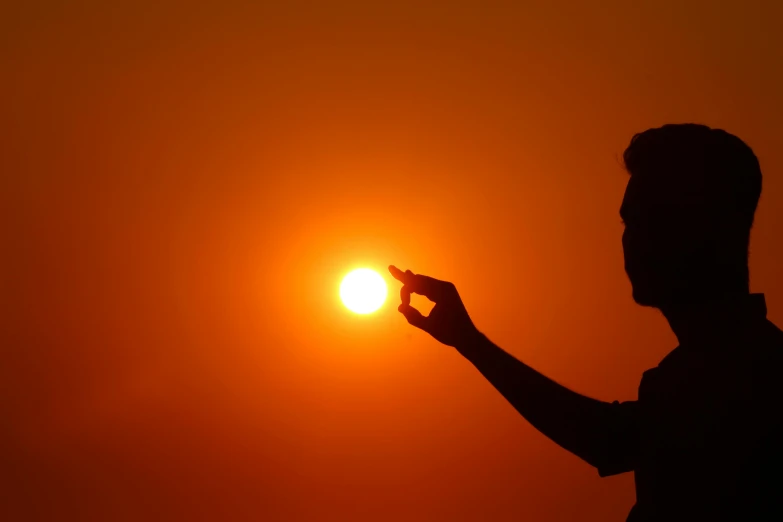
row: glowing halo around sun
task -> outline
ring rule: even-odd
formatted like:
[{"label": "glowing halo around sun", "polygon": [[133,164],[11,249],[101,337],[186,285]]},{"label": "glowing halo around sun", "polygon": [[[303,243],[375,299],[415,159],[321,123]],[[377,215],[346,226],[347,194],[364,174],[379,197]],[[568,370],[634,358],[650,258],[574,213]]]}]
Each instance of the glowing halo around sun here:
[{"label": "glowing halo around sun", "polygon": [[344,305],[353,312],[359,314],[369,314],[379,309],[383,304],[387,296],[387,289],[386,282],[380,274],[373,270],[366,268],[360,268],[352,271],[345,276],[342,281],[340,287],[340,297]]}]

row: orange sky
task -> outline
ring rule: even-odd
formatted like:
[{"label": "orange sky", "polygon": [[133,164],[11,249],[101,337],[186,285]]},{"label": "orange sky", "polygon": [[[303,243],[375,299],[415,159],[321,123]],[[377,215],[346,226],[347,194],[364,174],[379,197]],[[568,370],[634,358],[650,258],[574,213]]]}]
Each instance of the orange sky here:
[{"label": "orange sky", "polygon": [[676,343],[659,314],[633,305],[622,263],[618,210],[626,178],[617,160],[633,133],[668,122],[694,121],[728,129],[755,149],[766,177],[752,245],[752,290],[766,292],[771,319],[783,324],[783,244],[779,240],[783,224],[783,43],[781,2],[644,1],[561,2],[354,2],[167,5],[93,1],[67,7],[19,2],[0,13],[2,226],[2,321],[0,392],[0,520],[377,522],[623,520],[634,500],[631,474],[606,479],[537,433],[454,351],[409,328],[395,309],[396,283],[383,310],[366,318],[350,315],[338,302],[339,277],[355,265],[384,269],[389,263],[456,282],[476,323],[490,338],[529,364],[571,388],[604,400],[634,399],[642,370],[655,365]]}]

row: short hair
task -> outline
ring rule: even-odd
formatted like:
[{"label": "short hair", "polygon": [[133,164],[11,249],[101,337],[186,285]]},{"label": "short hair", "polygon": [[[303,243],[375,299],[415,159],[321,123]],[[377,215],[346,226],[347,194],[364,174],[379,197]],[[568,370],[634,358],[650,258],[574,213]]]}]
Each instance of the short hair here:
[{"label": "short hair", "polygon": [[688,123],[684,124],[668,124],[658,128],[653,128],[634,135],[623,155],[625,168],[631,176],[641,173],[657,176],[670,176],[672,182],[684,184],[696,181],[714,210],[741,220],[737,225],[751,227],[760,196],[762,185],[762,175],[758,159],[750,147],[737,137],[721,129],[714,129],[704,125]]}]

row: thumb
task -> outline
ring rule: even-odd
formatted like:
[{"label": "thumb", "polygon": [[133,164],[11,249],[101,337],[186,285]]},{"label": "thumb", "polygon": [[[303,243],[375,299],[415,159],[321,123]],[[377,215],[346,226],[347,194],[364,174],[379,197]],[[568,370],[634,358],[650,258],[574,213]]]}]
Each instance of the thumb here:
[{"label": "thumb", "polygon": [[405,317],[409,324],[421,329],[427,331],[427,317],[422,315],[420,311],[408,304],[402,304],[398,307],[398,311]]}]

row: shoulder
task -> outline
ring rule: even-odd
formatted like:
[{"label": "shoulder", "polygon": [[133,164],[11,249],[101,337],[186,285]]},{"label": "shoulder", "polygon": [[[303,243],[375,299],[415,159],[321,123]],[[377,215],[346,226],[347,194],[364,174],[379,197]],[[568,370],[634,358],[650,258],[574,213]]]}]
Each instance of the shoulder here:
[{"label": "shoulder", "polygon": [[687,364],[688,354],[681,346],[677,346],[662,358],[658,365],[643,372],[642,378],[642,382],[647,381],[654,381],[672,373],[678,372],[683,366]]},{"label": "shoulder", "polygon": [[749,369],[754,378],[763,378],[772,379],[775,383],[783,385],[783,332],[773,323],[765,321],[748,339],[744,346],[739,347],[737,362]]},{"label": "shoulder", "polygon": [[650,368],[643,372],[638,390],[638,396],[640,400],[644,400],[658,389],[665,386],[672,376],[672,374],[677,372],[682,352],[682,349],[678,346],[667,354],[659,363],[657,366]]},{"label": "shoulder", "polygon": [[758,333],[754,343],[747,347],[746,354],[749,361],[752,375],[755,380],[770,390],[783,390],[783,332],[775,325],[768,320]]},{"label": "shoulder", "polygon": [[768,350],[771,355],[783,359],[783,332],[775,324],[768,320],[763,323],[761,335],[764,347]]},{"label": "shoulder", "polygon": [[658,366],[647,371],[652,371],[661,368],[666,369],[666,368],[677,364],[682,358],[685,355],[682,347],[678,345],[666,355],[663,358],[659,363]]}]

